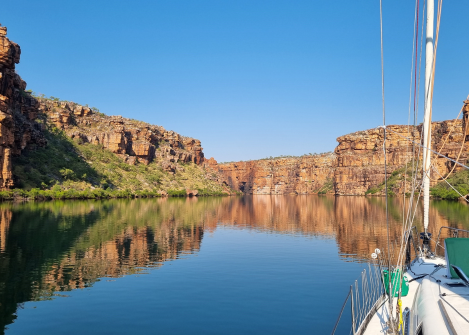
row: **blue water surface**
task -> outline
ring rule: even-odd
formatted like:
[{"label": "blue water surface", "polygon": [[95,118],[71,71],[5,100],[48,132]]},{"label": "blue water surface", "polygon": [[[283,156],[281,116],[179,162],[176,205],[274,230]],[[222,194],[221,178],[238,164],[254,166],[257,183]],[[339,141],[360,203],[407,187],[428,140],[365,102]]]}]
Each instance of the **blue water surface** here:
[{"label": "blue water surface", "polygon": [[[184,199],[92,202],[7,206],[3,208],[2,228],[8,238],[2,248],[2,273],[2,290],[3,322],[7,334],[325,334],[331,332],[350,286],[367,265],[363,262],[368,254],[383,241],[382,204],[365,200],[348,200],[340,205],[335,198],[311,196],[301,200],[285,197],[272,200],[252,197],[245,198],[203,199],[188,202]],[[350,329],[350,313],[344,313],[336,334],[348,334]],[[352,213],[362,206],[362,220]],[[353,216],[348,224],[346,218],[349,214]],[[6,306],[13,308],[10,316]]]}]

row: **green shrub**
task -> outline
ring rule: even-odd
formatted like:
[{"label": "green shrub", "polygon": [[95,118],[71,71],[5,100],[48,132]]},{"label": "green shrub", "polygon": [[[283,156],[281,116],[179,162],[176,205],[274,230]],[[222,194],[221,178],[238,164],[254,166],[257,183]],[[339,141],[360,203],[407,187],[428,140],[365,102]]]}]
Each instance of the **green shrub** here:
[{"label": "green shrub", "polygon": [[167,191],[168,195],[168,196],[175,197],[185,197],[186,195],[186,191],[184,190],[177,190],[171,189]]}]

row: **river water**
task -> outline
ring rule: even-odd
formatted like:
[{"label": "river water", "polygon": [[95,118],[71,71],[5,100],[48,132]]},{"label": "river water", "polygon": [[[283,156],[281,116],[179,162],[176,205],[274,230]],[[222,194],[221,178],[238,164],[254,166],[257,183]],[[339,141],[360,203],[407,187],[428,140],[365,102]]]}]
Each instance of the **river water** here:
[{"label": "river water", "polygon": [[[18,204],[4,203],[0,205],[0,318],[2,330],[8,334],[323,334],[330,333],[352,282],[357,279],[375,247],[386,249],[386,220],[384,199],[364,197],[297,196],[247,196],[241,197],[176,198],[94,201],[39,202]],[[432,202],[430,211],[431,231],[436,232],[442,225],[469,229],[469,207],[463,204],[439,201]],[[403,208],[401,199],[391,198],[389,205],[390,234],[392,242],[401,235]],[[344,314],[337,334],[348,333],[350,326],[350,314]],[[421,209],[417,209],[416,220],[420,224]]]}]

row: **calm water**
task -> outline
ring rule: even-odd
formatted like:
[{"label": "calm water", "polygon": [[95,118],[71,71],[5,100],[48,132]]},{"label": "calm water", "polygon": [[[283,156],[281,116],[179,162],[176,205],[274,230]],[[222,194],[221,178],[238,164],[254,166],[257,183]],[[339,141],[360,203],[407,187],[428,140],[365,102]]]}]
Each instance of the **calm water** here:
[{"label": "calm water", "polygon": [[[256,196],[248,197],[53,202],[0,205],[0,327],[8,334],[144,334],[325,334],[330,333],[350,284],[358,277],[372,251],[377,247],[384,248],[386,244],[385,204],[382,198],[311,196]],[[469,207],[459,203],[433,202],[431,209],[431,231],[445,225],[468,229]],[[391,199],[391,239],[399,236],[403,210],[399,199]],[[345,314],[339,333],[348,333],[350,321]]]}]

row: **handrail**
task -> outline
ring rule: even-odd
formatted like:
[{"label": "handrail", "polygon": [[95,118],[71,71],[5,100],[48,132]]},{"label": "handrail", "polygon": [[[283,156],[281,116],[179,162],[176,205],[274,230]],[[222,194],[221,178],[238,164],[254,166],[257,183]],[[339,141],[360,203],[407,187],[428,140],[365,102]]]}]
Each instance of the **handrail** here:
[{"label": "handrail", "polygon": [[[361,285],[358,285],[357,279],[351,287],[341,309],[337,320],[331,334],[334,335],[336,331],[342,315],[349,299],[351,300],[351,317],[352,325],[351,333],[354,335],[362,335],[366,330],[368,325],[372,318],[378,310],[388,299],[384,282],[379,255],[374,265],[371,260],[368,264],[368,275],[366,269],[362,272],[361,279]],[[415,225],[404,232],[404,238],[407,240],[411,238],[416,258],[417,256],[417,248],[414,241],[414,236],[418,236],[417,229]],[[410,241],[407,241],[409,248],[410,248]]]},{"label": "handrail", "polygon": [[436,241],[434,253],[436,254],[437,247],[439,246],[443,248],[444,250],[444,247],[439,243],[440,239],[441,232],[443,228],[453,231],[453,237],[458,237],[458,233],[461,231],[468,233],[469,233],[469,230],[467,230],[451,227],[446,226],[442,226],[439,230],[438,237]]}]

